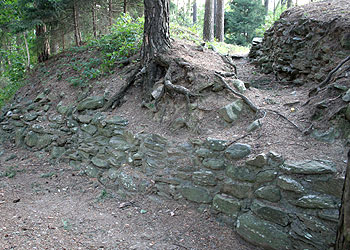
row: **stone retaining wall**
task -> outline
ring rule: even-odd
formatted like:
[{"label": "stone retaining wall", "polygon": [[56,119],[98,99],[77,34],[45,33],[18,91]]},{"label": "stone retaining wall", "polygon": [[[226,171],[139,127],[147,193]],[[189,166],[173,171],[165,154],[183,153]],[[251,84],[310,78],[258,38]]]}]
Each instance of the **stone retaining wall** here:
[{"label": "stone retaining wall", "polygon": [[[265,32],[262,43],[256,42],[252,47],[249,56],[254,64],[258,65],[264,73],[274,73],[279,80],[290,81],[296,84],[301,85],[310,81],[315,81],[320,82],[325,79],[328,73],[342,60],[348,56],[350,49],[350,27],[342,23],[343,19],[335,17],[330,20],[321,20],[309,17],[313,13],[308,13],[307,9],[304,11],[298,11],[304,14],[299,16],[294,13],[302,7],[298,7],[299,9],[294,9],[284,12],[281,17],[270,29]],[[326,9],[332,8],[326,3],[324,3]]]},{"label": "stone retaining wall", "polygon": [[251,146],[244,144],[231,144],[227,141],[210,138],[203,140],[191,139],[187,142],[175,143],[155,134],[133,134],[127,130],[128,121],[118,116],[109,117],[96,111],[104,102],[104,97],[90,97],[79,103],[76,107],[59,105],[57,109],[60,114],[54,111],[46,91],[33,100],[12,105],[3,111],[0,117],[0,128],[1,140],[15,140],[17,145],[23,145],[30,150],[43,150],[50,152],[52,161],[67,161],[78,170],[92,177],[96,177],[109,188],[113,188],[121,194],[136,192],[154,192],[161,196],[177,200],[186,199],[210,210],[218,219],[230,225],[238,234],[251,243],[270,249],[330,249],[335,241],[336,229],[343,182],[342,178],[337,177],[336,168],[332,162],[321,160],[315,160],[295,162],[285,161],[282,156],[272,152],[265,154],[251,155]]}]

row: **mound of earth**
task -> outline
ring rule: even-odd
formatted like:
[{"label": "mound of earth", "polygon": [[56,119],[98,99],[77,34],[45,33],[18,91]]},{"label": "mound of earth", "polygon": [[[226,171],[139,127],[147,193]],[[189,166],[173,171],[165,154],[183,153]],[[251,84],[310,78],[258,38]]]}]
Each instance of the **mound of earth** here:
[{"label": "mound of earth", "polygon": [[[128,129],[134,133],[155,133],[177,142],[186,141],[191,138],[204,139],[208,137],[249,144],[255,154],[272,151],[282,155],[291,160],[300,160],[314,158],[321,158],[336,162],[340,170],[344,169],[346,160],[340,131],[334,129],[328,135],[326,129],[332,127],[332,123],[327,122],[327,126],[313,126],[320,129],[313,134],[303,133],[314,123],[310,118],[310,105],[302,106],[308,99],[308,90],[306,86],[299,87],[291,85],[286,85],[276,80],[272,74],[260,74],[247,58],[233,59],[231,65],[218,54],[211,50],[183,41],[175,41],[169,54],[182,59],[191,65],[191,71],[186,78],[177,84],[185,87],[199,96],[191,98],[188,111],[185,98],[182,94],[172,93],[165,95],[158,105],[157,109],[150,107],[145,107],[142,102],[142,89],[140,85],[135,85],[129,90],[120,107],[104,112],[107,117],[118,115],[129,121]],[[103,96],[107,100],[122,87],[133,68],[132,64],[122,69],[116,68],[114,73],[90,83],[84,87],[76,87],[69,83],[68,79],[75,77],[80,73],[70,68],[68,62],[73,61],[87,61],[97,56],[96,52],[87,50],[80,52],[68,52],[58,55],[36,69],[28,80],[29,84],[21,89],[17,94],[15,99],[17,103],[23,103],[34,98],[46,90],[49,94],[49,98],[54,107],[76,106],[79,101],[89,96]],[[257,107],[268,110],[263,119],[257,115],[245,104],[242,111],[234,122],[225,120],[222,109],[229,104],[240,99],[226,88],[215,75],[215,72],[233,72],[232,63],[237,67],[237,76],[224,78],[232,87],[236,77],[244,82],[247,89],[244,93]],[[259,129],[249,132],[248,127],[258,119],[261,123]],[[47,111],[48,116],[58,114],[59,109],[53,107]],[[40,121],[41,126],[48,125],[49,121]],[[85,114],[92,114],[95,112],[87,110]],[[9,107],[3,109],[4,116]]]},{"label": "mound of earth", "polygon": [[299,85],[308,84],[315,81],[320,82],[324,80],[329,72],[342,60],[349,55],[350,49],[350,5],[349,1],[343,0],[317,2],[289,9],[282,14],[280,19],[264,34],[263,41],[252,48],[250,55],[254,63],[260,67],[262,72],[274,74],[278,80]]}]

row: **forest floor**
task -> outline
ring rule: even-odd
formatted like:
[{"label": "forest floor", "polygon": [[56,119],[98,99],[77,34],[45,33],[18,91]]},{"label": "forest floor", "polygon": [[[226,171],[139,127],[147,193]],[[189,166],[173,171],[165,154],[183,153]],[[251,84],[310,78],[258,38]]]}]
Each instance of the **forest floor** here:
[{"label": "forest floor", "polygon": [[[16,148],[10,142],[2,147],[3,154],[0,158],[0,171],[6,174],[0,177],[0,249],[15,249],[235,249],[240,250],[259,249],[244,242],[229,228],[219,223],[210,215],[209,211],[195,209],[190,203],[165,200],[156,196],[135,196],[130,200],[126,200],[101,186],[97,180],[81,175],[65,163],[52,164],[48,162],[48,155],[44,152],[32,152]],[[308,91],[316,83],[305,83],[302,87],[275,81],[274,76],[261,74],[251,65],[246,57],[239,57],[233,61],[237,68],[237,77],[251,87],[244,93],[255,105],[268,111],[263,119],[261,128],[248,134],[247,128],[256,118],[247,106],[240,118],[233,124],[225,123],[218,113],[219,109],[238,98],[225,89],[213,93],[209,87],[201,90],[201,97],[190,101],[196,108],[196,131],[186,127],[172,129],[173,122],[185,113],[186,99],[180,95],[166,95],[160,104],[163,114],[141,107],[141,86],[133,86],[126,95],[123,105],[106,113],[108,115],[121,115],[129,121],[128,129],[136,133],[157,133],[172,141],[183,141],[193,138],[203,139],[209,137],[250,144],[254,154],[275,151],[290,160],[317,159],[329,160],[335,162],[341,175],[345,167],[346,155],[343,139],[339,138],[330,144],[316,140],[308,133],[302,133],[312,124],[316,129],[326,130],[334,125],[332,121],[324,122],[311,121],[312,107],[302,105],[308,98]],[[33,98],[47,88],[51,90],[53,102],[65,104],[75,103],[82,90],[67,83],[67,79],[79,73],[73,71],[68,64],[73,55],[67,52],[52,59],[34,72],[29,80],[32,84],[22,88],[18,95],[24,98]],[[185,81],[179,83],[193,91],[200,89],[206,84],[214,82],[214,71],[228,71],[227,65],[218,54],[208,49],[199,52],[197,45],[176,40],[169,54],[183,59],[191,64],[198,80],[192,84]],[[117,69],[114,73],[91,84],[88,95],[114,94],[125,82],[124,69]],[[74,55],[77,60],[88,60],[91,56],[88,51]]]},{"label": "forest floor", "polygon": [[45,160],[49,157],[43,153],[35,153],[13,147],[8,143],[0,158],[1,170],[5,169],[7,177],[0,177],[0,250],[59,249],[73,250],[77,249],[90,250],[104,249],[109,250],[180,249],[232,249],[243,250],[260,249],[245,242],[228,227],[218,222],[205,209],[199,210],[189,203],[166,200],[156,196],[142,196],[136,195],[130,200],[126,200],[103,188],[96,179],[92,179],[81,175],[65,163],[51,164]]}]

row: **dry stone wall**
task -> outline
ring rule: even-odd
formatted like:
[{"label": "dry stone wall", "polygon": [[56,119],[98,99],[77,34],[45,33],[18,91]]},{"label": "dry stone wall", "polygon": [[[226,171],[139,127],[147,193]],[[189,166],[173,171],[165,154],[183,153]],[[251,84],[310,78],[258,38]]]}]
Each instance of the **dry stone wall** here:
[{"label": "dry stone wall", "polygon": [[[191,139],[182,143],[174,143],[159,135],[153,134],[133,134],[127,130],[128,121],[118,116],[109,117],[105,114],[95,111],[104,104],[104,97],[88,97],[75,106],[62,106],[53,107],[47,90],[34,99],[15,103],[2,110],[0,121],[1,141],[14,140],[18,146],[23,146],[32,151],[43,150],[49,152],[52,161],[66,161],[84,174],[97,178],[107,187],[118,191],[121,195],[136,192],[153,192],[166,198],[178,200],[185,199],[211,211],[219,220],[228,224],[242,237],[253,244],[269,249],[330,249],[335,241],[336,229],[343,182],[342,178],[337,177],[336,168],[332,162],[319,159],[295,162],[285,161],[282,156],[272,152],[264,154],[252,155],[251,145],[237,143],[231,144],[227,141],[210,138],[205,140]],[[59,113],[51,112],[55,108]]]},{"label": "dry stone wall", "polygon": [[[350,28],[349,21],[340,16],[346,9],[347,1],[344,6],[336,1],[320,2],[313,5],[319,5],[318,9],[314,9],[307,7],[297,7],[284,12],[281,17],[270,29],[265,32],[264,37],[261,43],[256,39],[253,43],[249,56],[252,60],[254,64],[258,65],[264,73],[274,73],[279,80],[288,81],[301,85],[311,81],[320,81],[324,80],[329,72],[342,60],[347,57],[350,51]],[[330,13],[333,17],[322,18],[325,14],[323,13]],[[345,8],[339,10],[335,8]]]}]

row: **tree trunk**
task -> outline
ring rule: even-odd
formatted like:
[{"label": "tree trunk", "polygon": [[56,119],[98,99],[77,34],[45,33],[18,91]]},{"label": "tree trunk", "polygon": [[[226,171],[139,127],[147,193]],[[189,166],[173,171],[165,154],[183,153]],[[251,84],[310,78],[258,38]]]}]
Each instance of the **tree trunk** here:
[{"label": "tree trunk", "polygon": [[216,14],[217,16],[217,0],[213,0],[214,2],[214,36],[215,38],[216,30],[217,18]]},{"label": "tree trunk", "polygon": [[287,8],[293,7],[292,6],[293,0],[288,0],[287,3]]},{"label": "tree trunk", "polygon": [[96,0],[93,1],[92,10],[92,21],[93,29],[93,33],[95,40],[97,37],[97,27],[96,20],[97,22],[96,13]]},{"label": "tree trunk", "polygon": [[38,61],[39,63],[48,60],[50,53],[50,49],[49,40],[47,36],[47,32],[46,25],[44,24],[40,25],[37,25],[36,27],[37,45]]},{"label": "tree trunk", "polygon": [[65,49],[65,34],[64,30],[62,30],[61,35],[62,49],[63,52]]},{"label": "tree trunk", "polygon": [[109,26],[112,26],[113,22],[112,6],[112,0],[108,0],[108,12]]},{"label": "tree trunk", "polygon": [[268,14],[269,10],[269,0],[264,0],[265,12],[266,16]]},{"label": "tree trunk", "polygon": [[346,172],[344,186],[343,185],[342,204],[340,209],[340,213],[337,233],[336,242],[336,250],[346,250],[350,249],[350,152],[349,150],[348,155],[347,167]]},{"label": "tree trunk", "polygon": [[30,60],[30,55],[28,43],[27,39],[26,35],[27,36],[26,32],[25,31],[23,35],[25,46],[27,57],[27,70],[30,70],[30,65],[31,67]]},{"label": "tree trunk", "polygon": [[212,42],[214,39],[214,0],[206,0],[205,5],[204,25],[203,32],[203,40],[206,41]]},{"label": "tree trunk", "polygon": [[74,34],[75,42],[77,47],[81,45],[81,37],[79,27],[78,13],[77,12],[76,1],[74,0],[73,3],[73,16],[74,30]]},{"label": "tree trunk", "polygon": [[128,13],[127,12],[127,0],[124,0],[124,4],[123,9],[124,14]]},{"label": "tree trunk", "polygon": [[224,14],[225,12],[224,7],[225,5],[224,0],[217,0],[217,4],[216,21],[216,30],[215,37],[219,42],[223,42],[224,40]]},{"label": "tree trunk", "polygon": [[169,18],[169,0],[144,0],[144,19],[145,17],[143,43],[142,47],[141,52],[142,65],[145,67],[146,71],[143,77],[143,92],[145,100],[149,99],[149,95],[152,88],[155,82],[159,79],[161,74],[163,70],[155,61],[155,56],[160,54],[164,52],[170,48]]},{"label": "tree trunk", "polygon": [[193,24],[196,24],[197,22],[197,2],[198,1],[194,0],[193,5],[193,15],[192,13],[193,20]]}]

